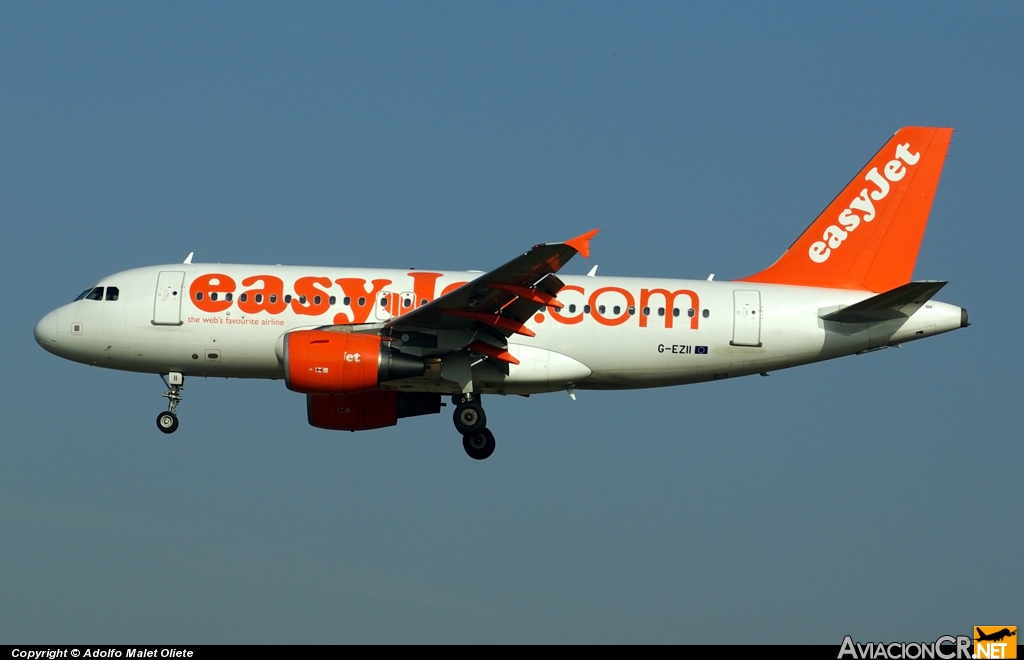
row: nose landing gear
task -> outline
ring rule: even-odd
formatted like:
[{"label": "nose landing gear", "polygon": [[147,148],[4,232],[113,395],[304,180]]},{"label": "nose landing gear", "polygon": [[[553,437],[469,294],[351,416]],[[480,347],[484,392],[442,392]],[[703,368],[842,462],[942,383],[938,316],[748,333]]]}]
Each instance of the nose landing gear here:
[{"label": "nose landing gear", "polygon": [[457,431],[463,436],[463,446],[467,454],[475,460],[482,460],[490,457],[495,448],[495,439],[491,431],[486,428],[486,415],[479,401],[479,397],[470,393],[454,396],[453,401],[456,406],[453,417],[453,421]]},{"label": "nose landing gear", "polygon": [[179,426],[179,422],[175,412],[176,407],[183,401],[183,396],[181,393],[184,388],[184,378],[182,374],[178,372],[170,372],[166,377],[160,375],[168,389],[162,396],[168,399],[168,410],[159,414],[156,420],[157,426],[162,433],[169,434],[175,432]]}]

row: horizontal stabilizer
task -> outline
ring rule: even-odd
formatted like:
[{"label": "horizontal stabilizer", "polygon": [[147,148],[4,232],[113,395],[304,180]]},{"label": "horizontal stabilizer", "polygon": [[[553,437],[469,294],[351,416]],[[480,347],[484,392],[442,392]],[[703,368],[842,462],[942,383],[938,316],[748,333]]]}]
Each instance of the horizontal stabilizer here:
[{"label": "horizontal stabilizer", "polygon": [[872,323],[894,319],[907,318],[913,314],[948,283],[944,281],[911,282],[854,304],[820,316],[823,320],[844,323]]}]

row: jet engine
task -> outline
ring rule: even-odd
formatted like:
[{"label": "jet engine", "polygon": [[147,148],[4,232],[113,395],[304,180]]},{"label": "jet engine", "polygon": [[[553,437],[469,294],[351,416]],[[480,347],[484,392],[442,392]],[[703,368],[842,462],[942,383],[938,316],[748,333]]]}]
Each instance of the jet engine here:
[{"label": "jet engine", "polygon": [[405,354],[384,345],[380,336],[319,330],[302,330],[287,333],[283,339],[283,361],[287,387],[293,391],[310,394],[342,394],[376,389],[379,383],[391,380],[423,376],[425,368],[422,358]]}]

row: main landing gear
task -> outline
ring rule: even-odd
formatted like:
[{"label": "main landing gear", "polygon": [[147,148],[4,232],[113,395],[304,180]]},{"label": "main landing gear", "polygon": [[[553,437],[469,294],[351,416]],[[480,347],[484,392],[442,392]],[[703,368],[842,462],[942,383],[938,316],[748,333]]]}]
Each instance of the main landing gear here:
[{"label": "main landing gear", "polygon": [[178,419],[174,411],[184,398],[181,392],[184,388],[184,378],[182,374],[178,372],[170,372],[166,377],[160,375],[169,389],[162,396],[168,399],[168,410],[159,414],[156,420],[156,424],[160,431],[166,434],[170,434],[177,430],[179,423]]},{"label": "main landing gear", "polygon": [[463,435],[463,445],[466,452],[472,459],[481,460],[490,457],[495,448],[495,442],[494,435],[486,427],[486,416],[477,396],[471,394],[455,395],[452,400],[456,407],[453,417],[453,421],[457,431]]}]

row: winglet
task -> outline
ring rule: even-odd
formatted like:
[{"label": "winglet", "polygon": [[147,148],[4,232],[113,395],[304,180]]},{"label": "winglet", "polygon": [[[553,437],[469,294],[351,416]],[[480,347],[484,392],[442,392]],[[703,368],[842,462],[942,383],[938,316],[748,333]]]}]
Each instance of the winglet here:
[{"label": "winglet", "polygon": [[190,252],[183,262],[183,264],[190,264],[192,263],[192,259],[194,255],[194,252]]},{"label": "winglet", "polygon": [[589,258],[590,252],[589,245],[591,239],[601,230],[596,229],[566,241],[563,243],[575,249],[579,254],[585,258]]}]

